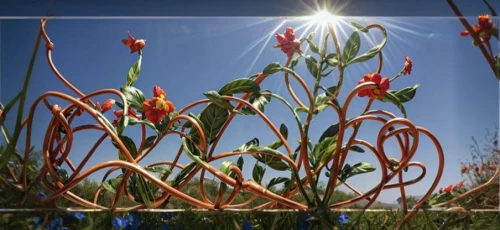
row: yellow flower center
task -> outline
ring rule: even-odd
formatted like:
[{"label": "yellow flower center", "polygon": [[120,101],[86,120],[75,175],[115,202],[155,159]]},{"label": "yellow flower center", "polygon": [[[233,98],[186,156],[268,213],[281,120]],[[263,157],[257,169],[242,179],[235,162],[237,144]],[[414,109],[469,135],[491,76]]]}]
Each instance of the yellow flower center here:
[{"label": "yellow flower center", "polygon": [[160,95],[159,97],[156,97],[156,101],[155,108],[153,109],[160,110],[168,110],[169,108],[169,107],[166,102],[165,97],[164,95]]},{"label": "yellow flower center", "polygon": [[374,95],[370,96],[371,99],[377,99],[379,97],[380,93],[380,89],[373,89],[373,91],[372,91]]}]

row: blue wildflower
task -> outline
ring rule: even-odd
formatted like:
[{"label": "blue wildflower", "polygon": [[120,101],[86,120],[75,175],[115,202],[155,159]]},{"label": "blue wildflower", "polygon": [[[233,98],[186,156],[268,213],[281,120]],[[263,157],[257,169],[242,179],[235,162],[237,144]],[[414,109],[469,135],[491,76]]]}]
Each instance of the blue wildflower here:
[{"label": "blue wildflower", "polygon": [[83,214],[79,212],[74,212],[76,213],[72,213],[69,215],[77,219],[77,220],[81,220],[79,221],[86,219],[86,216]]},{"label": "blue wildflower", "polygon": [[69,229],[67,227],[63,227],[62,225],[63,223],[63,219],[60,217],[59,217],[55,219],[51,221],[51,222],[48,228],[46,229],[49,230],[65,230]]},{"label": "blue wildflower", "polygon": [[249,221],[243,221],[243,230],[251,230],[252,228],[252,223]]},{"label": "blue wildflower", "polygon": [[115,217],[112,222],[113,229],[117,229],[117,230],[126,228],[128,224],[128,219],[126,218]]},{"label": "blue wildflower", "polygon": [[171,230],[170,226],[167,224],[163,224],[162,226],[162,230]]},{"label": "blue wildflower", "polygon": [[345,224],[349,222],[350,218],[347,214],[342,214],[339,216],[339,220],[340,224]]},{"label": "blue wildflower", "polygon": [[129,230],[133,230],[138,229],[141,224],[141,220],[140,220],[139,216],[138,216],[134,214],[131,214],[127,216],[128,226],[126,229]]},{"label": "blue wildflower", "polygon": [[43,222],[41,217],[37,216],[33,218],[34,226],[35,229],[42,225]]},{"label": "blue wildflower", "polygon": [[47,195],[45,193],[41,192],[40,193],[39,191],[38,196],[44,199],[48,198],[47,197]]},{"label": "blue wildflower", "polygon": [[173,216],[172,213],[168,212],[164,214],[165,219],[167,220],[171,220]]}]

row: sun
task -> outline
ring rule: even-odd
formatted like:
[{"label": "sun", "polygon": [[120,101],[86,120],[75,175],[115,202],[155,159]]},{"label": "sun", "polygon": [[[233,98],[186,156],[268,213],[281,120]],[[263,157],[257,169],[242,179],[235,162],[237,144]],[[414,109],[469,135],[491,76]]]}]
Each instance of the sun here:
[{"label": "sun", "polygon": [[336,19],[336,16],[327,11],[323,10],[318,12],[313,15],[308,17],[308,19],[310,22],[310,24],[322,24],[324,25],[330,23],[334,23]]}]

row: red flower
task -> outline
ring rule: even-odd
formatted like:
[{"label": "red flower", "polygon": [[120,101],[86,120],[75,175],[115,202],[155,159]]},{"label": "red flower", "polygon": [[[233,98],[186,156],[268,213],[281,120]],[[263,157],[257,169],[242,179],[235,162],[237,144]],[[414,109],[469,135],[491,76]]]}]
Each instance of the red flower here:
[{"label": "red flower", "polygon": [[162,89],[158,86],[154,86],[153,91],[153,96],[156,97],[160,97],[160,95],[164,95],[165,97],[167,96],[164,90]]},{"label": "red flower", "polygon": [[103,112],[101,113],[104,113],[112,108],[112,107],[115,103],[115,100],[113,99],[108,99],[103,103],[101,111]]},{"label": "red flower", "polygon": [[157,86],[153,87],[153,93],[154,95],[152,99],[148,99],[143,102],[143,108],[145,111],[145,115],[148,120],[154,123],[160,122],[166,115],[170,113],[175,111],[175,107],[173,103],[166,99],[166,94],[163,89]]},{"label": "red flower", "polygon": [[[119,119],[120,120],[124,113],[124,111],[122,110],[116,111],[116,110],[113,112],[116,117],[116,118],[112,123],[112,124],[115,128],[118,124]],[[128,116],[130,116],[137,119],[140,119],[140,115],[139,117],[132,108],[129,108]]]},{"label": "red flower", "polygon": [[449,186],[445,188],[441,188],[441,192],[444,193],[449,193],[453,191],[453,185],[449,185]]},{"label": "red flower", "polygon": [[378,87],[379,88],[371,89],[365,89],[358,92],[358,96],[361,97],[369,96],[372,99],[382,98],[386,95],[385,94],[390,87],[390,83],[388,78],[386,77],[382,78],[380,74],[376,73],[369,73],[365,75],[364,74],[363,79],[361,79],[358,83],[358,84],[362,84],[367,82],[371,82],[375,83]]},{"label": "red flower", "polygon": [[128,35],[129,39],[123,39],[122,42],[124,44],[128,47],[129,47],[131,51],[130,53],[133,53],[141,50],[145,47],[146,43],[146,40],[140,39],[139,40],[135,39],[128,31]]},{"label": "red flower", "polygon": [[412,70],[412,59],[411,59],[407,56],[405,56],[405,61],[403,75],[410,75]]},{"label": "red flower", "polygon": [[293,55],[296,51],[301,52],[301,45],[300,40],[296,39],[295,36],[293,29],[291,27],[287,27],[284,34],[282,34],[276,33],[276,38],[279,44],[275,45],[274,48],[280,48],[289,58],[293,56]]},{"label": "red flower", "polygon": [[461,182],[458,182],[456,186],[459,188],[463,187],[464,185],[464,181],[459,181]]},{"label": "red flower", "polygon": [[3,111],[0,109],[0,118],[2,115]]},{"label": "red flower", "polygon": [[463,174],[467,172],[467,167],[466,166],[462,166],[461,169],[461,173]]},{"label": "red flower", "polygon": [[[480,38],[482,43],[488,43],[490,39],[492,34],[494,33],[495,27],[489,15],[481,15],[479,16],[478,17],[478,24],[472,26],[473,29],[475,33],[477,33]],[[470,34],[467,30],[460,33],[461,36],[467,36]]]}]

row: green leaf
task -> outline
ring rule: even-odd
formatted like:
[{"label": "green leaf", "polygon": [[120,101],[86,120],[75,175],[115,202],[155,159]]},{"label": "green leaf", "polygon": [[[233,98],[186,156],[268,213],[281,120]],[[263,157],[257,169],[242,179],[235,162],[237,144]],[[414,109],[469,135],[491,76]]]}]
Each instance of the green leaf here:
[{"label": "green leaf", "polygon": [[121,174],[115,178],[110,179],[102,183],[103,188],[108,191],[114,193],[116,193],[116,191],[121,182],[123,178],[123,174]]},{"label": "green leaf", "polygon": [[144,112],[142,105],[143,103],[146,99],[143,93],[138,89],[134,87],[130,86],[124,86],[120,88],[120,90],[124,95],[127,100],[127,101],[131,107],[135,109],[140,113]]},{"label": "green leaf", "polygon": [[328,104],[330,97],[325,94],[319,94],[315,99],[315,104],[316,110],[318,110],[320,112],[324,110],[329,106]]},{"label": "green leaf", "polygon": [[[189,135],[194,142],[202,144],[201,143],[200,136],[197,129],[193,127],[196,127],[190,122],[186,122],[183,127],[187,127],[191,128]],[[207,132],[203,123],[198,116],[195,115],[191,113],[189,113],[188,116],[195,120],[197,124],[201,127],[201,129],[206,136]],[[207,140],[207,137],[206,138]]]},{"label": "green leaf", "polygon": [[259,142],[258,138],[253,138],[253,139],[247,142],[232,152],[247,152],[248,150],[249,149],[254,146],[259,146]]},{"label": "green leaf", "polygon": [[185,180],[187,175],[196,167],[197,163],[195,162],[191,162],[182,169],[181,172],[178,173],[174,179],[172,185],[172,187],[178,186],[180,184]]},{"label": "green leaf", "polygon": [[[288,138],[288,130],[286,126],[287,125],[281,124],[280,127],[280,132],[282,136],[283,136],[285,140]],[[277,149],[283,145],[283,142],[280,140],[276,140],[278,141],[275,141],[269,145],[268,146],[269,148],[277,150],[275,149]]]},{"label": "green leaf", "polygon": [[280,130],[279,130],[281,135],[285,138],[283,139],[287,139],[288,137],[288,129],[285,124],[281,124],[280,126]]},{"label": "green leaf", "polygon": [[[131,176],[135,179],[138,192],[141,199],[148,208],[152,208],[152,202],[155,198],[155,194],[158,189],[155,185],[151,184],[142,176],[138,174],[135,173]],[[153,185],[157,189],[152,189]]]},{"label": "green leaf", "polygon": [[353,144],[350,148],[350,150],[361,153],[364,153],[365,151],[364,149],[358,146],[354,145]]},{"label": "green leaf", "polygon": [[[234,107],[229,101],[225,99],[215,91],[211,90],[212,91],[205,92],[204,95],[212,102],[225,109],[232,110],[234,109]],[[247,80],[249,79],[244,79]]]},{"label": "green leaf", "polygon": [[354,31],[349,38],[344,48],[342,55],[342,61],[346,67],[350,62],[358,53],[360,48],[360,37],[358,32]]},{"label": "green leaf", "polygon": [[[316,33],[316,31],[312,31],[308,36],[309,37],[305,38],[306,40],[309,39],[307,40],[312,40],[314,36]],[[302,43],[304,39],[302,39],[301,40]]]},{"label": "green leaf", "polygon": [[364,62],[369,60],[376,56],[385,45],[387,40],[387,35],[385,31],[383,31],[383,38],[381,43],[375,46],[363,54],[351,60],[348,64],[352,64],[357,63]]},{"label": "green leaf", "polygon": [[[324,90],[326,95],[329,97],[331,97],[331,101],[335,107],[336,106],[341,112],[341,108],[339,103],[337,97],[332,97],[334,94],[336,90],[336,86],[333,86],[326,89],[324,87],[320,86],[320,88]],[[325,97],[324,96],[323,93],[321,96]]]},{"label": "green leaf", "polygon": [[0,126],[1,125],[3,124],[5,119],[1,119],[2,117],[5,118],[8,113],[10,110],[14,105],[20,97],[22,93],[23,92],[19,92],[16,96],[9,101],[5,107],[0,103],[0,110],[2,110],[2,116],[0,116]]},{"label": "green leaf", "polygon": [[491,30],[491,35],[498,39],[499,39],[499,31],[497,27],[493,28]]},{"label": "green leaf", "polygon": [[190,159],[203,166],[203,167],[207,169],[211,167],[210,166],[207,162],[203,161],[200,157],[196,155],[192,152],[187,140],[184,136],[182,139],[182,143],[184,151],[188,156]]},{"label": "green leaf", "polygon": [[328,66],[333,67],[335,68],[338,64],[337,56],[336,53],[332,53],[328,55],[324,59]]},{"label": "green leaf", "polygon": [[145,167],[145,170],[156,173],[158,173],[161,175],[159,176],[170,175],[172,172],[167,167],[163,166],[152,166],[150,167]]},{"label": "green leaf", "polygon": [[133,64],[129,70],[127,78],[126,86],[131,86],[138,80],[141,70],[141,65],[142,55],[140,55],[138,60]]},{"label": "green leaf", "polygon": [[[232,166],[236,166],[237,165],[233,162],[229,161],[225,161],[221,164],[220,168],[220,172],[221,171],[225,174],[233,178],[234,178],[234,172],[233,174],[230,170]],[[222,193],[225,193],[227,189],[227,187],[226,183],[221,182],[221,184],[220,188]]]},{"label": "green leaf", "polygon": [[128,125],[129,124],[131,126],[139,124],[143,124],[148,126],[150,127],[157,133],[159,132],[155,124],[148,120],[140,120],[136,118],[132,117],[129,117]]},{"label": "green leaf", "polygon": [[243,170],[244,160],[242,156],[243,155],[240,155],[237,161],[237,167],[241,170]]},{"label": "green leaf", "polygon": [[318,76],[319,67],[318,66],[318,62],[312,56],[308,55],[309,56],[306,56],[305,60],[307,68],[312,76],[315,78]]},{"label": "green leaf", "polygon": [[403,103],[407,102],[413,99],[419,86],[419,84],[417,84],[413,87],[407,87],[397,91],[395,90],[391,90],[387,91],[390,92],[399,99],[400,102]]},{"label": "green leaf", "polygon": [[335,136],[331,137],[327,137],[321,141],[315,146],[313,151],[316,158],[316,159],[320,161],[317,163],[321,163],[324,162],[328,159],[333,156],[335,150],[338,137],[336,134]]},{"label": "green leaf", "polygon": [[406,111],[403,105],[400,100],[399,100],[397,96],[396,96],[390,92],[386,92],[386,93],[382,101],[386,102],[390,102],[397,106],[401,111],[403,115],[404,118],[408,118],[407,117]]},{"label": "green leaf", "polygon": [[309,39],[306,39],[307,43],[308,42],[310,50],[315,53],[318,54],[319,54],[319,50],[317,46]]},{"label": "green leaf", "polygon": [[[205,135],[208,140],[208,144],[214,143],[213,142],[220,131],[222,127],[227,120],[229,116],[229,111],[215,104],[210,104],[200,113],[199,119],[203,125],[205,131]],[[197,129],[192,129],[192,134],[197,133]]]},{"label": "green leaf", "polygon": [[335,69],[331,69],[331,70],[325,73],[323,73],[322,72],[321,77],[326,77],[330,75]]},{"label": "green leaf", "polygon": [[266,188],[269,189],[274,186],[281,183],[285,183],[290,181],[290,179],[288,178],[282,177],[279,177],[271,179],[269,183],[267,184]]},{"label": "green leaf", "polygon": [[338,134],[339,128],[339,124],[337,123],[328,127],[323,133],[320,137],[318,141],[319,143],[323,141],[324,139],[328,137],[332,137]]},{"label": "green leaf", "polygon": [[342,170],[341,175],[340,177],[342,182],[344,182],[349,178],[356,175],[372,172],[376,169],[372,164],[364,162],[361,162],[351,166],[348,164],[346,164]]},{"label": "green leaf", "polygon": [[266,90],[261,91],[266,93],[266,95],[262,95],[262,93],[256,93],[251,95],[249,99],[249,102],[253,104],[252,105],[262,112],[264,112],[264,107],[268,104],[269,104],[271,100],[271,96],[269,95],[271,92],[272,91]]},{"label": "green leaf", "polygon": [[239,110],[233,110],[233,112],[235,112],[241,115],[256,115],[256,114],[253,110],[248,107],[244,106],[246,107],[244,107]]},{"label": "green leaf", "polygon": [[259,184],[261,184],[264,174],[266,170],[265,168],[258,164],[258,161],[254,166],[252,174],[253,180]]},{"label": "green leaf", "polygon": [[293,70],[298,63],[301,57],[302,56],[297,56],[296,58],[292,60],[289,66],[289,68]]},{"label": "green leaf", "polygon": [[230,168],[233,166],[237,166],[234,162],[230,161],[226,161],[222,162],[222,163],[220,167],[220,171],[227,175],[229,175],[230,171]]},{"label": "green leaf", "polygon": [[369,30],[359,24],[352,22],[351,25],[358,29],[360,31],[365,33],[369,32],[367,31]]},{"label": "green leaf", "polygon": [[264,69],[262,73],[265,74],[270,75],[274,73],[278,72],[282,69],[280,63],[278,62],[274,62],[269,64],[264,68]]},{"label": "green leaf", "polygon": [[283,171],[289,169],[289,167],[286,163],[281,160],[283,159],[276,157],[271,156],[274,155],[283,155],[283,154],[276,150],[267,147],[259,146],[251,146],[251,147],[247,149],[247,151],[251,151],[263,153],[269,153],[267,154],[252,154],[257,160],[276,170],[281,171]]},{"label": "green leaf", "polygon": [[336,67],[338,65],[338,61],[337,59],[332,57],[333,58],[330,58],[326,59],[326,63],[330,66],[332,67]]},{"label": "green leaf", "polygon": [[[137,155],[137,150],[136,146],[134,142],[130,137],[126,136],[120,136],[120,139],[127,149],[134,159]],[[118,150],[119,148],[119,147],[117,143],[113,140],[112,139],[112,143]]]},{"label": "green leaf", "polygon": [[320,55],[321,57],[325,57],[324,56],[326,53],[327,52],[328,38],[330,34],[331,33],[326,33],[326,34],[323,40],[323,44]]},{"label": "green leaf", "polygon": [[[260,91],[260,86],[254,81],[250,79],[246,78],[240,78],[242,79],[237,79],[230,82],[225,85],[220,89],[218,93],[221,95],[229,95],[236,94],[253,92],[256,93]],[[279,67],[279,62],[278,65]]]},{"label": "green leaf", "polygon": [[301,112],[306,113],[310,112],[309,111],[309,109],[302,107],[298,107],[293,110],[297,113]]}]

